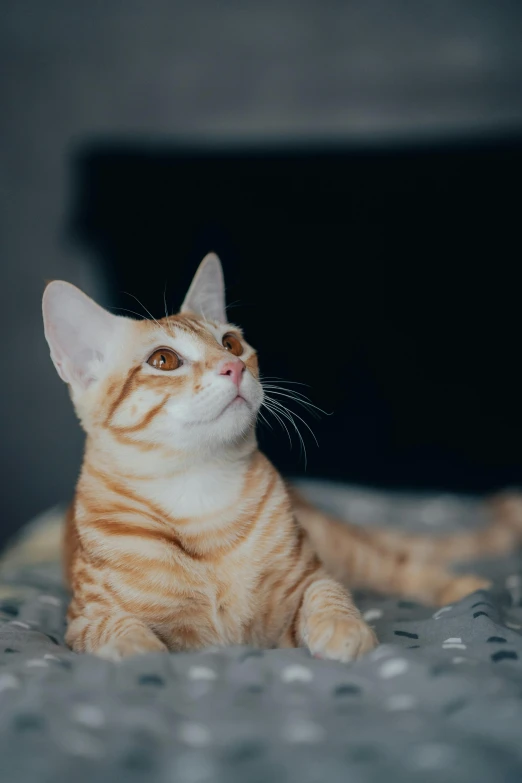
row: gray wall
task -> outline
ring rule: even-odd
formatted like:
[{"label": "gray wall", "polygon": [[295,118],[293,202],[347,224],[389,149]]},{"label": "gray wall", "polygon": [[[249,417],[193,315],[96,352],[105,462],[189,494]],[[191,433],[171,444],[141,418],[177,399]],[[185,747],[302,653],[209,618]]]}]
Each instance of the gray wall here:
[{"label": "gray wall", "polygon": [[69,153],[78,144],[101,135],[221,138],[317,137],[372,138],[465,130],[513,129],[522,123],[522,49],[520,45],[521,3],[443,0],[432,2],[352,2],[267,0],[257,5],[241,2],[136,0],[2,0],[0,11],[0,314],[3,343],[3,374],[0,386],[2,476],[0,506],[3,536],[41,508],[70,495],[80,461],[82,440],[64,388],[51,365],[40,325],[40,299],[45,279],[64,278],[103,298],[103,283],[92,276],[88,259],[60,239],[69,199]]}]

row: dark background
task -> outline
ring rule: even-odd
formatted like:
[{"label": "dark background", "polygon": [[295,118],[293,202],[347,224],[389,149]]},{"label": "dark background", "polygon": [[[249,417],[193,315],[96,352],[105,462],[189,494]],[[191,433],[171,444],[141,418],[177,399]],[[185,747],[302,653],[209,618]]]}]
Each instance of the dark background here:
[{"label": "dark background", "polygon": [[[302,426],[308,454],[308,475],[390,487],[485,492],[519,482],[522,473],[519,326],[520,197],[522,134],[522,8],[519,3],[441,0],[437,2],[267,2],[246,7],[243,3],[85,2],[6,0],[0,6],[0,292],[4,357],[0,403],[2,429],[0,506],[3,538],[37,512],[71,495],[80,463],[83,439],[64,389],[51,364],[41,328],[40,301],[45,279],[62,278],[79,285],[105,305],[140,309],[124,290],[137,296],[155,315],[162,314],[165,285],[170,306],[178,306],[200,258],[212,248],[223,257],[232,316],[260,351],[263,373],[306,383],[314,403],[335,414],[318,422],[305,415],[321,443],[318,450]],[[287,474],[305,471],[296,438],[292,452],[277,428],[261,435],[263,446]]]},{"label": "dark background", "polygon": [[[164,314],[164,291],[171,311],[179,306],[198,262],[211,248],[221,255],[225,267],[231,318],[244,326],[249,340],[259,349],[263,374],[305,383],[314,402],[333,414],[317,422],[290,400],[278,398],[310,423],[319,441],[319,449],[299,419],[308,454],[307,475],[384,485],[490,492],[522,478],[522,376],[517,358],[521,336],[518,273],[521,244],[517,185],[522,179],[522,143],[513,139],[357,147],[349,146],[203,151],[165,146],[129,145],[116,142],[79,153],[75,170],[76,196],[70,231],[92,250],[108,280],[113,303],[119,307],[141,310],[127,292],[134,293],[156,318]],[[263,448],[285,472],[302,473],[306,464],[296,445],[290,452],[284,431],[276,426],[276,432],[260,429]]]}]

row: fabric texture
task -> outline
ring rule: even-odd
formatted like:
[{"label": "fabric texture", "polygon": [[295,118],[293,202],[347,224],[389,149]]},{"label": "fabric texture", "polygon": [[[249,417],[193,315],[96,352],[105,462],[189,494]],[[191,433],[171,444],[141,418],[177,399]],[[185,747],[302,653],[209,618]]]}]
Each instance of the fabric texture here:
[{"label": "fabric texture", "polygon": [[[0,564],[0,780],[21,783],[68,783],[130,781],[197,783],[282,781],[296,783],[421,780],[466,783],[521,780],[522,772],[522,561],[519,555],[473,564],[473,569],[495,580],[492,592],[478,592],[453,605],[436,610],[411,601],[365,595],[358,596],[358,605],[379,636],[381,647],[350,666],[313,659],[303,650],[212,649],[201,653],[142,656],[114,664],[87,655],[77,656],[63,645],[67,599],[53,542],[62,516],[58,508],[32,523]],[[485,512],[480,500],[450,496],[393,495],[320,482],[301,482],[301,488],[320,505],[364,525],[387,525],[436,533],[483,524]],[[49,544],[38,546],[38,560],[27,543],[36,538]]]}]

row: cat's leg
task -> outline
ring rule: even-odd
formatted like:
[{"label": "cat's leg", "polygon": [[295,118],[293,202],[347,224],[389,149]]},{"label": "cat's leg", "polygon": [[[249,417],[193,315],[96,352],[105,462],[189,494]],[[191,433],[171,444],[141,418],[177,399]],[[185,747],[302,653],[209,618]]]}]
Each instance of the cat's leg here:
[{"label": "cat's leg", "polygon": [[489,580],[474,574],[455,574],[439,566],[428,566],[422,563],[410,562],[402,563],[398,562],[388,582],[382,577],[374,582],[370,579],[363,585],[370,589],[374,589],[416,599],[423,603],[430,605],[441,606],[455,602],[477,591],[491,588],[492,584]]},{"label": "cat's leg", "polygon": [[370,651],[378,644],[376,637],[372,629],[364,622],[349,593],[343,586],[331,578],[326,576],[317,579],[308,586],[304,593],[294,621],[292,631],[299,646],[305,645],[314,656],[344,662],[350,662]]},{"label": "cat's leg", "polygon": [[[307,532],[316,551],[329,573],[338,580],[354,589],[362,589],[412,598],[430,605],[444,605],[460,599],[480,589],[487,589],[492,585],[488,580],[473,574],[460,575],[451,573],[434,555],[433,561],[412,544],[417,538],[400,533],[400,539],[404,545],[401,549],[390,545],[394,532],[383,531],[378,532],[359,528],[345,524],[300,501],[298,520]],[[519,510],[517,505],[511,498],[504,502],[503,513],[515,531],[519,517],[522,536],[522,501]],[[461,551],[458,544],[459,535],[447,539],[455,540],[456,554]],[[417,537],[420,542],[430,543],[429,537]]]},{"label": "cat's leg", "polygon": [[372,558],[380,571],[383,562],[382,558],[388,558],[388,563],[410,561],[431,566],[437,564],[443,567],[451,563],[488,556],[497,556],[513,550],[522,544],[522,494],[505,493],[494,498],[489,502],[490,510],[488,524],[469,530],[437,535],[410,533],[389,528],[364,527],[341,520],[316,508],[292,488],[290,488],[294,511],[299,522],[307,532],[320,558],[332,575],[351,584],[352,577],[372,566]]},{"label": "cat's leg", "polygon": [[125,657],[153,652],[167,651],[167,647],[153,632],[147,625],[137,618],[121,612],[112,614],[107,613],[107,607],[100,608],[98,613],[92,603],[88,608],[88,613],[81,614],[70,619],[66,635],[66,643],[76,652],[91,653],[106,659],[117,661]]}]

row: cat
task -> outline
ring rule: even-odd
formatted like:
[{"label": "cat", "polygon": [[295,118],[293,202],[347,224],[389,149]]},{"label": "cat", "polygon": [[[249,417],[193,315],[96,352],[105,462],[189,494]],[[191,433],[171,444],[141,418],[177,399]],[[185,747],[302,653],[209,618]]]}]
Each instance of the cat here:
[{"label": "cat", "polygon": [[305,646],[314,656],[347,663],[367,653],[378,643],[375,634],[360,614],[347,587],[363,587],[416,598],[428,603],[445,604],[490,584],[476,575],[452,575],[443,564],[458,557],[505,551],[520,540],[522,528],[518,514],[491,524],[483,531],[459,534],[436,540],[389,531],[369,531],[342,523],[312,507],[285,481],[256,445],[256,421],[264,396],[255,350],[248,344],[240,328],[227,322],[222,267],[216,255],[210,253],[201,263],[178,315],[152,320],[135,320],[107,312],[74,286],[59,280],[47,285],[43,299],[44,329],[56,371],[69,388],[75,410],[87,436],[83,463],[74,498],[67,517],[64,546],[65,575],[71,591],[66,642],[74,651],[91,653],[112,660],[149,652],[195,650],[211,646],[246,644],[264,648]]}]

